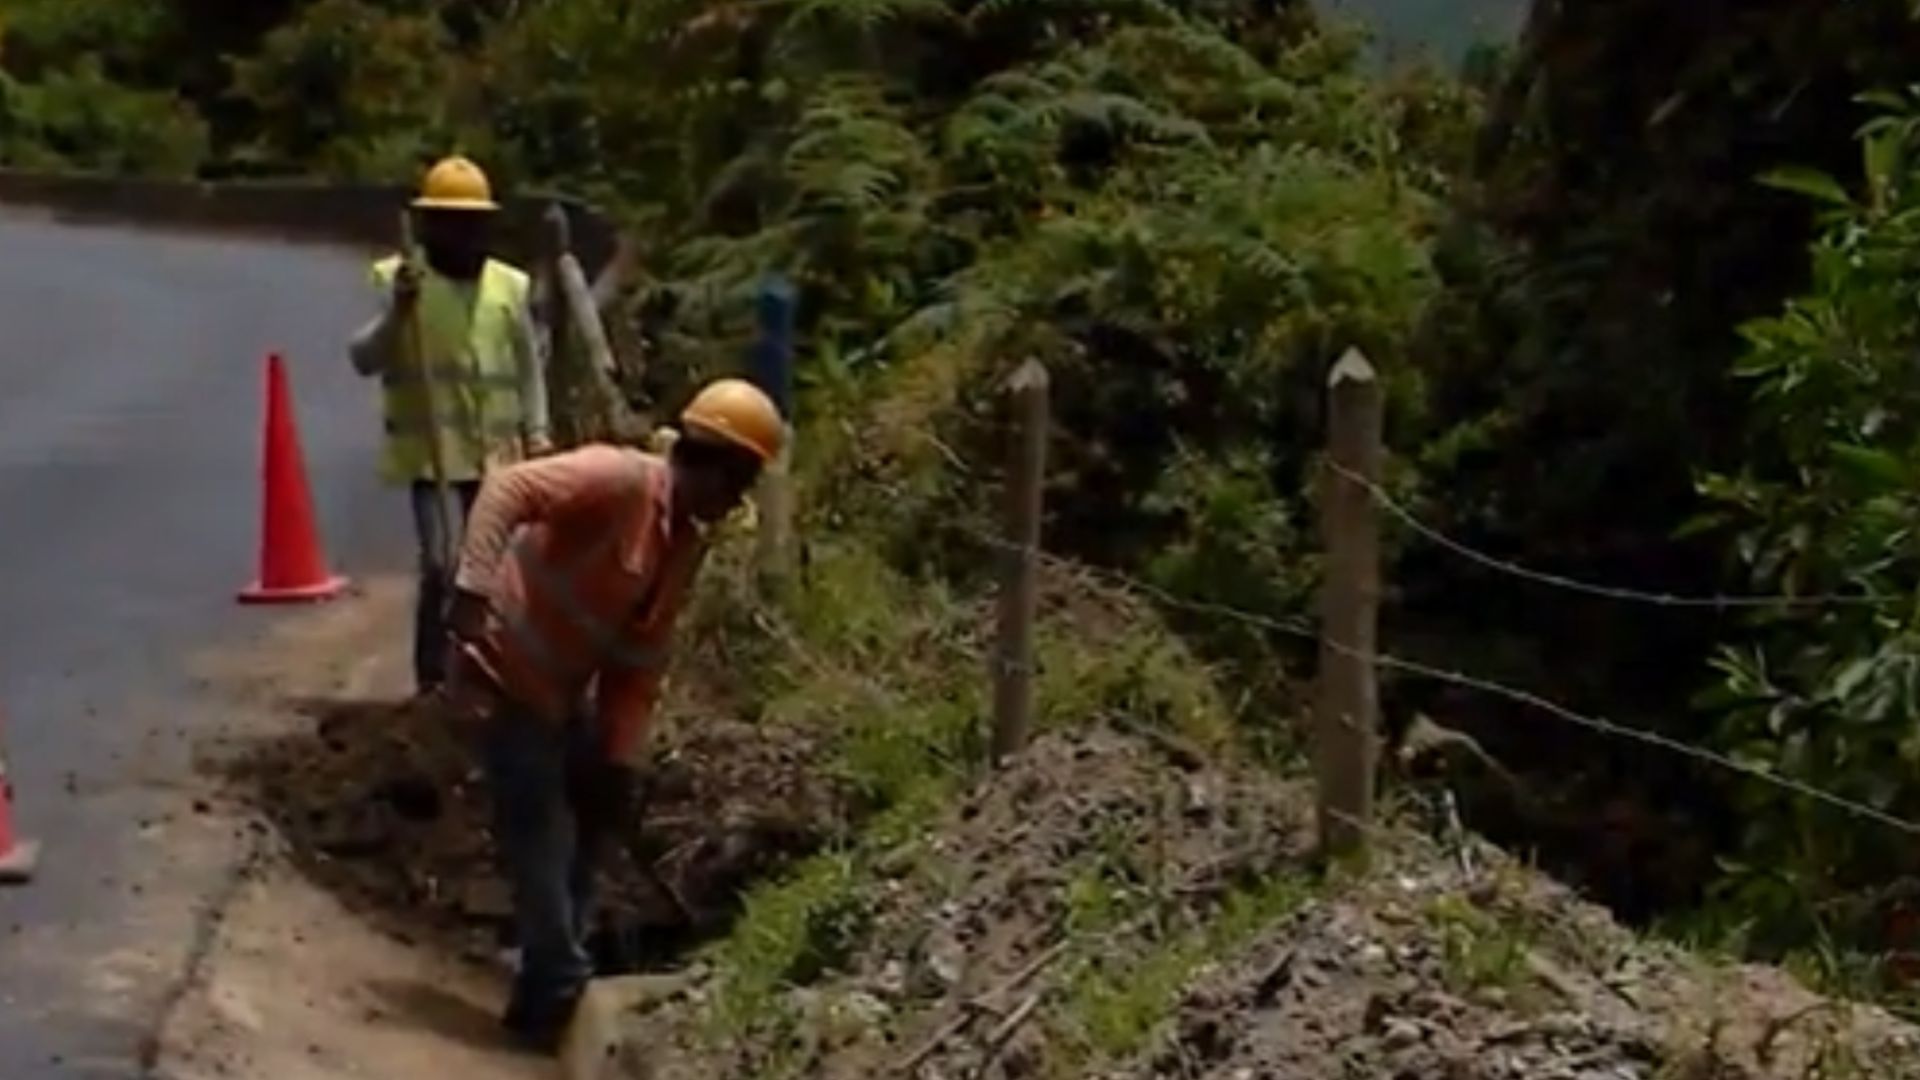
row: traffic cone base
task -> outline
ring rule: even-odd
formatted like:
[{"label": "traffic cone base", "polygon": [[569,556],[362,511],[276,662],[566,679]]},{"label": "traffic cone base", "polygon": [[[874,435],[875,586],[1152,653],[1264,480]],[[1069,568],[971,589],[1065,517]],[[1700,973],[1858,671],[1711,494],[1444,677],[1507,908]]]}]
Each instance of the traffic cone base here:
[{"label": "traffic cone base", "polygon": [[37,841],[20,839],[16,841],[10,851],[0,857],[0,885],[17,885],[31,882],[37,867],[40,847]]},{"label": "traffic cone base", "polygon": [[349,581],[345,576],[333,575],[319,582],[303,586],[271,587],[257,581],[237,593],[240,603],[255,604],[322,602],[335,598],[347,589]]},{"label": "traffic cone base", "polygon": [[0,754],[0,885],[16,885],[30,881],[38,861],[39,843],[16,835],[12,810],[13,802],[13,787],[8,777],[8,769],[4,756]]},{"label": "traffic cone base", "polygon": [[253,604],[299,603],[327,600],[340,594],[347,586],[346,579],[330,572],[320,543],[284,362],[278,353],[269,355],[266,365],[266,406],[262,479],[262,517],[258,574],[254,582],[238,593],[239,602]]}]

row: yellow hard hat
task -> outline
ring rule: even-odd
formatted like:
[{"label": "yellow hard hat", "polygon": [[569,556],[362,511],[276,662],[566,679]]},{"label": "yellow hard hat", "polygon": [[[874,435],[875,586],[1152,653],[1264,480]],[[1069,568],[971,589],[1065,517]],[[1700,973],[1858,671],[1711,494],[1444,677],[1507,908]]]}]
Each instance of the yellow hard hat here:
[{"label": "yellow hard hat", "polygon": [[493,200],[489,181],[484,171],[472,161],[464,156],[454,155],[437,162],[426,174],[422,182],[419,195],[411,204],[416,208],[434,210],[491,211],[499,209],[498,204]]},{"label": "yellow hard hat", "polygon": [[770,463],[780,454],[785,436],[785,425],[776,407],[767,395],[751,383],[737,378],[723,378],[710,383],[701,389],[681,413],[680,426],[688,437],[723,442],[749,451],[764,464]]}]

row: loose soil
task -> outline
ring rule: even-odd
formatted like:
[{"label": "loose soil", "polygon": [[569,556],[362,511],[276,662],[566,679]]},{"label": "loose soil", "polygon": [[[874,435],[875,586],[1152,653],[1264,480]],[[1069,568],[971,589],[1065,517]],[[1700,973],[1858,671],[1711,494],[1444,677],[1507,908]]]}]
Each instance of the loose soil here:
[{"label": "loose soil", "polygon": [[[716,1039],[708,1011],[727,991],[723,973],[709,971],[669,996],[635,1007],[612,1060],[629,1062],[627,1075],[673,1080],[728,1076],[991,1078],[1084,1077],[1244,1080],[1746,1080],[1823,1077],[1920,1078],[1920,1034],[1880,1012],[1823,1001],[1775,971],[1714,965],[1635,938],[1599,910],[1467,837],[1448,847],[1413,831],[1382,832],[1370,872],[1318,875],[1305,864],[1309,790],[1264,774],[1207,764],[1162,742],[1100,731],[1044,739],[920,842],[881,862],[862,896],[871,925],[843,966],[786,991],[767,1011],[776,1019]],[[1272,882],[1297,879],[1297,897]],[[1243,937],[1221,931],[1239,919]]]},{"label": "loose soil", "polygon": [[458,1074],[471,1080],[526,1080],[550,1075],[552,1066],[508,1051],[489,1022],[498,994],[498,973],[454,962],[443,951],[410,945],[370,925],[294,869],[289,849],[242,791],[218,782],[236,756],[293,736],[301,722],[289,704],[291,698],[351,698],[397,692],[405,680],[403,654],[393,648],[367,649],[368,641],[397,640],[411,603],[410,584],[381,578],[334,603],[288,614],[260,641],[204,659],[199,675],[253,721],[199,750],[215,785],[193,801],[195,819],[227,826],[253,839],[232,869],[230,887],[211,902],[197,958],[155,1041],[151,1074],[163,1080],[267,1077],[309,1080]]},{"label": "loose soil", "polygon": [[[294,703],[308,722],[284,737],[254,746],[230,765],[235,787],[278,827],[300,869],[374,924],[403,941],[427,941],[476,961],[486,961],[511,944],[509,893],[496,870],[488,798],[473,733],[452,727],[436,709],[379,699],[311,699]],[[819,847],[840,823],[837,799],[809,765],[814,748],[794,733],[721,718],[662,732],[636,827],[609,859],[595,950],[603,973],[626,973],[668,965],[690,945],[726,927],[744,885]]]},{"label": "loose soil", "polygon": [[[311,1077],[460,1075],[479,1080],[549,1075],[553,1066],[509,1050],[496,1023],[510,970],[507,891],[495,871],[484,789],[471,740],[432,712],[406,705],[405,635],[411,585],[386,580],[328,607],[301,612],[262,642],[209,659],[202,674],[210,686],[268,720],[201,748],[204,768],[219,788],[194,806],[205,821],[228,820],[257,839],[213,913],[210,941],[161,1038],[159,1075],[184,1080],[226,1076]],[[614,863],[598,953],[606,971],[626,971],[666,962],[689,944],[724,927],[743,884],[818,846],[840,818],[832,793],[813,778],[806,741],[721,719],[661,734],[644,828]]]},{"label": "loose soil", "polygon": [[[495,868],[487,799],[471,734],[448,725],[437,712],[408,705],[405,650],[412,586],[387,580],[325,608],[298,613],[265,641],[209,660],[202,674],[210,686],[268,720],[201,749],[204,770],[218,788],[194,806],[204,821],[228,821],[257,840],[214,912],[209,945],[160,1039],[158,1073],[170,1080],[265,1076],[294,1080],[445,1075],[490,1080],[552,1075],[553,1064],[509,1048],[497,1023],[511,969],[508,893]],[[842,805],[812,767],[813,744],[779,729],[748,725],[714,713],[725,699],[700,699],[701,724],[673,724],[673,714],[697,706],[683,693],[658,733],[643,825],[611,862],[595,954],[605,973],[670,965],[688,946],[726,928],[744,885],[817,848],[842,826]]]}]

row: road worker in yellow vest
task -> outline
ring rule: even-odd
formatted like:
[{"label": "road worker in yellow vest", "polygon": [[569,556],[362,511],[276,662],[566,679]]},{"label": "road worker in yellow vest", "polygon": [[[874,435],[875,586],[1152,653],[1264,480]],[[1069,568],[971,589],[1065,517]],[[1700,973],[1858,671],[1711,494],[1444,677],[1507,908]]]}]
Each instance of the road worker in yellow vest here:
[{"label": "road worker in yellow vest", "polygon": [[[461,530],[484,477],[490,471],[551,450],[543,363],[531,314],[529,275],[488,255],[488,231],[498,211],[486,174],[469,159],[454,155],[431,167],[411,205],[425,261],[422,268],[396,254],[375,262],[371,275],[382,309],[353,339],[349,351],[356,372],[381,378],[385,443],[381,473],[388,482],[408,487],[419,553],[419,582],[413,642],[416,689],[430,694],[444,682],[446,658],[445,612],[451,600],[449,553],[457,549],[458,538],[441,535],[442,527]],[[434,440],[448,491],[457,496],[458,510],[441,509],[435,483]],[[431,368],[433,409],[421,365]]]},{"label": "road worker in yellow vest", "polygon": [[735,509],[786,440],[785,424],[771,398],[747,381],[723,378],[702,388],[681,413],[678,433],[661,454],[597,443],[493,472],[480,491],[459,562],[451,623],[456,668],[448,696],[453,713],[478,727],[495,808],[494,838],[512,889],[521,964],[505,1019],[508,1028],[538,1046],[552,1048],[568,1022],[593,967],[584,943],[598,857],[628,821],[636,775],[667,666],[674,627],[713,538],[713,529]]}]

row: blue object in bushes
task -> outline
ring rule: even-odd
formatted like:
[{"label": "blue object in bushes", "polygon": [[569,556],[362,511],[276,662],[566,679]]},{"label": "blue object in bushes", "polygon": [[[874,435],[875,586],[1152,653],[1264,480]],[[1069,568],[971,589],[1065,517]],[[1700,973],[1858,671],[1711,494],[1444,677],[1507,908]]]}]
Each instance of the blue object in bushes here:
[{"label": "blue object in bushes", "polygon": [[771,397],[783,416],[791,423],[794,349],[793,343],[796,300],[795,289],[784,275],[770,274],[762,279],[756,291],[756,316],[759,334],[749,353],[749,378]]}]

